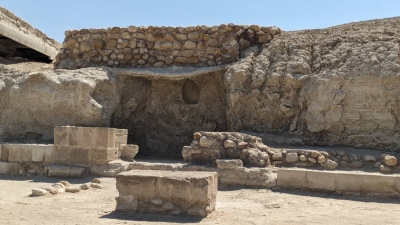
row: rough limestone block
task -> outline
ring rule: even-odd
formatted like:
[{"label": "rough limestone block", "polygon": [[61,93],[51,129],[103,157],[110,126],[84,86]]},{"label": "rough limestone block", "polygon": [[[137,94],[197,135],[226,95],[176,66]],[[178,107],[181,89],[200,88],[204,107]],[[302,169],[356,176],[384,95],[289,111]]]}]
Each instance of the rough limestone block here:
[{"label": "rough limestone block", "polygon": [[80,135],[78,138],[78,146],[85,147],[95,147],[96,133],[97,131],[95,127],[80,127]]},{"label": "rough limestone block", "polygon": [[243,167],[243,163],[242,160],[238,159],[234,159],[230,160],[216,160],[217,168],[220,169],[235,169],[239,167]]},{"label": "rough limestone block", "polygon": [[191,146],[184,146],[182,149],[182,156],[184,160],[184,162],[190,162],[192,158],[191,157],[191,153],[192,155],[191,150],[192,150]]},{"label": "rough limestone block", "polygon": [[116,211],[160,214],[160,213],[177,215],[184,214],[201,217],[205,217],[215,209],[218,182],[217,173],[213,172],[203,172],[181,171],[176,172],[155,170],[133,170],[117,174],[117,189],[119,192],[119,197],[116,198],[117,202]]},{"label": "rough limestone block", "polygon": [[9,144],[8,146],[9,152],[8,161],[11,162],[18,162],[18,164],[21,160],[21,149],[19,144]]},{"label": "rough limestone block", "polygon": [[400,177],[391,175],[391,176],[384,175],[380,174],[367,174],[363,173],[358,179],[362,179],[362,190],[360,191],[367,192],[378,193],[395,194],[396,192],[396,178],[400,180]]},{"label": "rough limestone block", "polygon": [[61,165],[51,165],[47,167],[48,173],[47,175],[50,177],[54,177],[73,178],[85,177],[89,174],[90,170],[89,168],[81,167],[77,167]]},{"label": "rough limestone block", "polygon": [[32,161],[35,162],[44,162],[45,154],[45,149],[46,145],[34,145],[31,147],[32,151]]},{"label": "rough limestone block", "polygon": [[106,164],[98,165],[92,165],[91,170],[91,174],[93,175],[109,177],[114,177],[119,173],[128,170],[130,163],[131,162],[128,162],[120,160],[114,160]]},{"label": "rough limestone block", "polygon": [[53,145],[48,145],[44,146],[44,159],[45,163],[50,164],[54,164],[56,161],[56,153],[55,146]]},{"label": "rough limestone block", "polygon": [[135,157],[139,150],[139,146],[135,145],[131,145],[123,144],[125,145],[121,145],[121,154],[120,158],[122,159],[131,161]]},{"label": "rough limestone block", "polygon": [[67,164],[69,161],[69,155],[70,147],[60,147],[56,146],[55,151],[56,149],[56,163],[65,164]]},{"label": "rough limestone block", "polygon": [[70,144],[70,137],[69,133],[70,127],[68,126],[56,126],[58,127],[54,127],[54,145],[57,146],[69,146]]},{"label": "rough limestone block", "polygon": [[95,129],[97,129],[96,136],[96,147],[108,148],[113,147],[111,148],[115,148],[115,128],[107,128],[99,127]]},{"label": "rough limestone block", "polygon": [[125,130],[128,131],[125,129],[115,129],[115,148],[120,149],[122,149],[122,145],[126,145],[127,143],[127,135],[125,135]]},{"label": "rough limestone block", "polygon": [[91,149],[91,152],[92,164],[97,165],[106,164],[109,162],[118,158],[118,150],[112,147],[113,148],[95,148]]},{"label": "rough limestone block", "polygon": [[339,173],[335,173],[336,185],[336,190],[339,191],[354,192],[358,192],[362,190],[362,180],[357,177],[360,175],[356,174],[348,173],[343,173],[337,172]]},{"label": "rough limestone block", "polygon": [[305,173],[307,173],[306,178],[306,187],[309,189],[321,190],[326,191],[335,191],[336,189],[336,178],[335,173],[327,173],[324,171],[315,171],[309,170]]},{"label": "rough limestone block", "polygon": [[91,165],[90,149],[86,147],[71,147],[69,151],[69,159],[68,157],[69,164],[74,165],[82,165],[84,166]]},{"label": "rough limestone block", "polygon": [[0,174],[5,175],[7,175],[8,169],[8,163],[6,162],[0,162]]},{"label": "rough limestone block", "polygon": [[30,144],[21,144],[20,146],[21,162],[32,162],[32,146],[34,145]]},{"label": "rough limestone block", "polygon": [[82,134],[81,135],[82,128],[80,127],[76,127],[72,126],[74,127],[69,127],[69,145],[67,146],[78,146],[79,140],[81,138]]},{"label": "rough limestone block", "polygon": [[277,174],[277,184],[279,187],[292,188],[305,188],[306,186],[306,170],[295,170],[291,169],[279,168]]},{"label": "rough limestone block", "polygon": [[4,162],[8,162],[9,152],[9,144],[2,144],[0,156],[0,161]]}]

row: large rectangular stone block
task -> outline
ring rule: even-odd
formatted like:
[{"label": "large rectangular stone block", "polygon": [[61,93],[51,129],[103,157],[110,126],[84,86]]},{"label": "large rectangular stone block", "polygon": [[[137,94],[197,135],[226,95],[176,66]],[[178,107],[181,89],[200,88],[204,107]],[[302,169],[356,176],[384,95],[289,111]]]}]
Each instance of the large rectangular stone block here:
[{"label": "large rectangular stone block", "polygon": [[71,127],[67,126],[58,126],[54,127],[54,145],[57,146],[69,146],[70,144],[70,137],[69,132]]},{"label": "large rectangular stone block", "polygon": [[111,128],[99,127],[97,128],[96,137],[96,147],[100,147],[109,148],[111,147],[115,148],[115,128]]},{"label": "large rectangular stone block", "polygon": [[177,172],[154,170],[131,170],[133,171],[124,172],[117,174],[117,189],[119,192],[119,197],[116,198],[117,202],[116,211],[122,211],[159,214],[159,213],[179,215],[184,214],[201,217],[205,217],[215,209],[216,199],[218,184],[217,172],[207,172],[175,171]]},{"label": "large rectangular stone block", "polygon": [[9,151],[8,160],[10,162],[15,162],[19,163],[21,160],[21,149],[19,144],[9,144],[8,147]]},{"label": "large rectangular stone block", "polygon": [[306,170],[300,170],[302,169],[297,170],[291,169],[279,168],[277,174],[277,184],[279,187],[292,188],[302,188],[306,187]]},{"label": "large rectangular stone block", "polygon": [[9,145],[7,144],[1,144],[2,148],[1,146],[0,161],[5,162],[9,161],[8,160],[9,154]]},{"label": "large rectangular stone block", "polygon": [[20,170],[19,163],[8,163],[8,166],[7,175],[17,176],[20,175]]},{"label": "large rectangular stone block", "polygon": [[335,191],[336,189],[336,184],[335,179],[336,181],[336,174],[331,172],[325,171],[318,171],[308,170],[306,173],[306,187],[310,189],[316,190],[331,191]]},{"label": "large rectangular stone block", "polygon": [[20,148],[21,162],[32,162],[32,146],[34,145],[28,144],[20,144]]},{"label": "large rectangular stone block", "polygon": [[40,145],[34,145],[31,147],[32,151],[32,161],[35,162],[42,162],[44,161],[45,153],[45,146],[47,145],[42,145],[38,144]]},{"label": "large rectangular stone block", "polygon": [[80,137],[82,134],[82,129],[81,127],[77,127],[71,126],[73,127],[69,127],[69,146],[78,146],[79,141]]},{"label": "large rectangular stone block", "polygon": [[48,164],[54,164],[56,161],[56,153],[55,146],[53,145],[46,145],[44,148],[44,162]]},{"label": "large rectangular stone block", "polygon": [[69,155],[70,147],[56,147],[56,163],[64,164],[68,164],[69,160]]},{"label": "large rectangular stone block", "polygon": [[80,135],[78,139],[78,146],[85,147],[96,147],[96,133],[97,129],[93,127],[80,127]]},{"label": "large rectangular stone block", "polygon": [[0,162],[0,174],[5,175],[7,175],[8,169],[8,163],[6,162]]},{"label": "large rectangular stone block", "polygon": [[86,166],[91,164],[90,149],[86,147],[74,147],[70,149],[69,156],[69,164],[74,165],[79,165]]},{"label": "large rectangular stone block", "polygon": [[109,162],[118,158],[118,149],[116,149],[113,147],[109,148],[95,148],[91,149],[90,154],[91,154],[92,164],[98,165],[102,164],[106,164]]}]

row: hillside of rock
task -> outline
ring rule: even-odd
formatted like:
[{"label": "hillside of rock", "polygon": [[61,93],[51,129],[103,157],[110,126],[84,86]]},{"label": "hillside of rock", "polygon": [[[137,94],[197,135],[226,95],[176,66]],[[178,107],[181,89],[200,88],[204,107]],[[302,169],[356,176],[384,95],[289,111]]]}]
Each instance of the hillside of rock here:
[{"label": "hillside of rock", "polygon": [[194,131],[246,131],[277,134],[296,137],[300,140],[297,144],[337,146],[347,146],[388,150],[400,152],[400,126],[398,122],[400,118],[400,17],[347,24],[325,29],[284,32],[274,37],[270,43],[252,46],[241,52],[239,60],[226,66],[198,68],[176,68],[142,69],[88,68],[76,70],[56,70],[46,69],[38,72],[16,68],[11,65],[0,65],[0,141],[51,141],[52,128],[56,125],[107,126],[130,129],[130,142],[139,144],[142,153],[178,156],[183,145],[189,145]]}]

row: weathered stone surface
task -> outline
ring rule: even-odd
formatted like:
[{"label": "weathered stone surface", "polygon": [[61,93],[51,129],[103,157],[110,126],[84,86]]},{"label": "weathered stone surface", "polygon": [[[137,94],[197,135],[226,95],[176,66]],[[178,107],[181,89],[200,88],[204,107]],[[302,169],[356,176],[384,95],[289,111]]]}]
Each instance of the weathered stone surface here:
[{"label": "weathered stone surface", "polygon": [[326,159],[324,155],[320,155],[319,157],[318,155],[317,162],[321,164],[327,161],[326,160]]},{"label": "weathered stone surface", "polygon": [[31,196],[42,196],[47,194],[48,192],[47,190],[39,188],[34,188],[33,187]]},{"label": "weathered stone surface", "polygon": [[80,192],[81,190],[80,186],[70,186],[66,187],[65,191],[67,192],[74,193]]},{"label": "weathered stone surface", "polygon": [[359,161],[355,161],[350,163],[349,162],[349,166],[352,168],[357,168],[355,169],[360,168],[361,168],[365,165],[361,162]]},{"label": "weathered stone surface", "polygon": [[274,153],[272,156],[272,160],[277,161],[281,161],[282,159],[282,153],[280,152],[278,153]]},{"label": "weathered stone surface", "polygon": [[325,168],[332,170],[336,170],[338,168],[339,164],[336,162],[332,160],[329,159],[327,160],[321,165]]},{"label": "weathered stone surface", "polygon": [[80,187],[81,190],[88,190],[90,187],[90,185],[88,184],[82,184]]},{"label": "weathered stone surface", "polygon": [[102,183],[100,179],[99,178],[96,178],[92,179],[91,183],[97,183],[101,184]]},{"label": "weathered stone surface", "polygon": [[92,188],[98,189],[102,189],[104,187],[100,184],[96,183],[91,183],[90,186]]},{"label": "weathered stone surface", "polygon": [[224,143],[224,148],[235,148],[236,147],[236,143],[234,141],[230,140],[226,140]]},{"label": "weathered stone surface", "polygon": [[[215,209],[218,182],[217,173],[211,172],[176,172],[164,171],[142,170],[131,170],[133,171],[123,172],[117,175],[117,189],[119,192],[119,197],[116,198],[117,202],[116,210],[119,211],[155,213],[180,214],[185,214],[193,216],[205,217]],[[150,205],[144,204],[148,202]]]},{"label": "weathered stone surface", "polygon": [[289,163],[294,163],[298,161],[298,154],[296,153],[287,153],[286,158],[286,162]]},{"label": "weathered stone surface", "polygon": [[371,155],[364,155],[363,158],[364,161],[367,162],[376,162],[377,159],[375,159],[377,158]]},{"label": "weathered stone surface", "polygon": [[84,177],[88,175],[90,170],[88,168],[80,167],[76,167],[61,165],[51,165],[47,167],[48,171],[48,174],[46,174],[50,177],[63,177],[67,178],[80,177]]},{"label": "weathered stone surface", "polygon": [[387,155],[387,157],[386,155],[383,159],[383,163],[388,166],[396,166],[398,163],[398,159],[396,157]]},{"label": "weathered stone surface", "polygon": [[380,165],[379,167],[379,171],[383,173],[389,173],[393,172],[393,167],[392,167],[385,165]]},{"label": "weathered stone surface", "polygon": [[202,137],[201,137],[199,141],[199,145],[202,147],[209,147],[215,143],[215,140],[204,136]]},{"label": "weathered stone surface", "polygon": [[124,144],[122,145],[121,146],[121,154],[120,158],[126,160],[133,160],[136,155],[139,151],[139,147],[138,145]]},{"label": "weathered stone surface", "polygon": [[239,167],[243,167],[243,163],[242,160],[238,159],[233,159],[229,160],[216,160],[217,168],[220,169],[234,169]]}]

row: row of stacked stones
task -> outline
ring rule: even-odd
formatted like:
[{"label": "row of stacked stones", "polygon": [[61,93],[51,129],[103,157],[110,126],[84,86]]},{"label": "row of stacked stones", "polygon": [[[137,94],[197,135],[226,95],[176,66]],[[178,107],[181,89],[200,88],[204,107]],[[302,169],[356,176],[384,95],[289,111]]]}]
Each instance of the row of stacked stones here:
[{"label": "row of stacked stones", "polygon": [[260,27],[256,25],[246,26],[230,25],[211,26],[172,27],[141,27],[131,26],[127,28],[92,29],[74,30],[65,32],[66,36],[59,55],[57,57],[55,63],[56,67],[63,69],[74,69],[92,66],[135,67],[194,66],[199,67],[212,66],[230,63],[236,61],[239,56],[239,52],[252,45],[267,43],[271,41],[275,35],[281,34],[281,29],[274,27]]},{"label": "row of stacked stones", "polygon": [[328,169],[335,170],[339,168],[344,169],[350,168],[351,169],[362,169],[360,168],[378,170],[383,173],[390,173],[399,170],[398,165],[398,160],[395,156],[387,154],[380,154],[380,156],[376,156],[365,154],[366,155],[361,154],[347,153],[344,151],[332,151],[328,152],[324,151],[296,150],[284,150],[274,149],[275,153],[272,155],[271,164],[276,166],[283,165],[290,165],[302,167],[319,166]]},{"label": "row of stacked stones", "polygon": [[[265,145],[260,137],[234,132],[196,132],[192,135],[194,139],[190,146],[185,146],[182,150],[182,156],[186,162],[209,164],[215,166],[218,159],[238,159],[242,160],[245,166],[262,167],[266,167],[271,165],[276,166],[320,167],[331,170],[342,169],[367,169],[378,170],[383,173],[388,173],[395,172],[400,170],[397,156],[387,154],[373,155],[347,152],[343,151],[325,151],[271,148]],[[236,161],[231,161],[231,163],[236,163]]]},{"label": "row of stacked stones", "polygon": [[262,139],[258,137],[240,133],[232,132],[197,132],[193,134],[194,139],[191,144],[191,146],[187,146],[183,148],[182,153],[184,160],[188,162],[201,163],[207,163],[215,166],[216,160],[219,159],[241,159],[246,166],[265,167],[270,165],[270,157],[267,151],[268,147],[262,143]]}]

